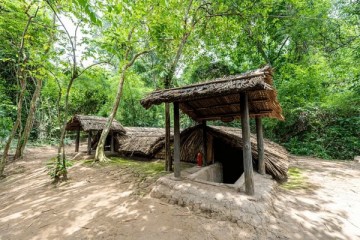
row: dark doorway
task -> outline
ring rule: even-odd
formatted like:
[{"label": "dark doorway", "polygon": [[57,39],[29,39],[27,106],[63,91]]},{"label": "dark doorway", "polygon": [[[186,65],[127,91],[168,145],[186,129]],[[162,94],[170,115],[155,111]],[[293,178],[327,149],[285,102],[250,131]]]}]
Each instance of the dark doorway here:
[{"label": "dark doorway", "polygon": [[214,155],[215,161],[220,162],[222,163],[223,167],[223,182],[229,184],[234,184],[240,177],[244,171],[243,166],[243,155],[242,150],[238,148],[232,147],[228,144],[224,142],[219,139],[214,139]]}]

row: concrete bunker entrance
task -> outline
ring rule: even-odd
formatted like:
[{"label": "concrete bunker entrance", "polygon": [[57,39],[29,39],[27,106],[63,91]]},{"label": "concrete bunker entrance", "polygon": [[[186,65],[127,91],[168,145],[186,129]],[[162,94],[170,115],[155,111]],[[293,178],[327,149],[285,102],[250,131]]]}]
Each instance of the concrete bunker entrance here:
[{"label": "concrete bunker entrance", "polygon": [[202,168],[190,176],[190,179],[196,180],[196,181],[219,184],[224,184],[235,187],[242,183],[240,179],[244,171],[243,166],[243,156],[242,149],[234,147],[225,142],[220,139],[214,139],[213,145],[214,161],[215,163],[208,166]]},{"label": "concrete bunker entrance", "polygon": [[223,183],[228,184],[233,184],[240,178],[244,171],[243,166],[243,153],[241,149],[233,147],[226,143],[220,139],[214,139],[214,158],[215,162],[218,162],[222,164]]}]

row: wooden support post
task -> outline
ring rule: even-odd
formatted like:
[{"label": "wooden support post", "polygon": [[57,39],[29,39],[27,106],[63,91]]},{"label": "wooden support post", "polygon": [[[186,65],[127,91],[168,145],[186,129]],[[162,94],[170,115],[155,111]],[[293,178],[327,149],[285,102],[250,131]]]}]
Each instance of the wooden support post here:
[{"label": "wooden support post", "polygon": [[92,146],[91,145],[92,133],[91,129],[88,133],[88,139],[87,154],[90,155],[91,155]]},{"label": "wooden support post", "polygon": [[246,93],[241,93],[240,96],[240,101],[241,123],[242,128],[243,150],[243,160],[244,164],[245,184],[245,190],[248,195],[253,195],[254,193],[253,167],[252,162],[251,144],[250,139],[250,131],[249,116],[248,97]]},{"label": "wooden support post", "polygon": [[172,171],[172,158],[171,153],[170,130],[170,105],[169,103],[165,103],[165,170],[168,171]]},{"label": "wooden support post", "polygon": [[203,133],[202,139],[203,143],[202,145],[203,161],[203,166],[206,166],[207,164],[207,136],[206,125],[206,121],[202,121],[202,135]]},{"label": "wooden support post", "polygon": [[174,175],[176,178],[180,178],[181,175],[180,170],[180,129],[179,110],[179,103],[175,102],[174,103]]},{"label": "wooden support post", "polygon": [[79,152],[80,137],[80,128],[78,128],[76,133],[75,148],[75,152]]},{"label": "wooden support post", "polygon": [[265,170],[264,151],[264,146],[263,131],[262,120],[260,117],[256,117],[255,119],[256,123],[257,141],[258,160],[258,169],[259,173],[264,175],[265,174]]},{"label": "wooden support post", "polygon": [[110,149],[111,153],[114,153],[114,133],[115,132],[111,131],[111,136]]}]

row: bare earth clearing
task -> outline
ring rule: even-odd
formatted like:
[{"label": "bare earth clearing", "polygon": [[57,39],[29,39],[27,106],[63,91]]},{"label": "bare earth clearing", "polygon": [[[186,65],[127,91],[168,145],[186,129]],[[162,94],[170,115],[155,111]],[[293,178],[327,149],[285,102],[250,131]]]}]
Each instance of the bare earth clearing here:
[{"label": "bare earth clearing", "polygon": [[[222,221],[204,214],[195,213],[184,207],[168,204],[147,196],[156,178],[141,178],[130,169],[111,164],[103,167],[86,165],[78,162],[69,171],[70,180],[56,187],[52,185],[44,167],[47,160],[56,154],[55,148],[49,147],[27,149],[26,159],[10,164],[7,169],[8,177],[0,181],[0,239],[244,239],[258,239],[252,228],[248,229],[245,224]],[[315,159],[294,157],[292,165],[301,171],[301,179],[298,183],[287,188],[279,187],[273,198],[273,223],[269,227],[269,231],[275,232],[278,239],[360,239],[360,164],[353,162],[333,162]]]}]

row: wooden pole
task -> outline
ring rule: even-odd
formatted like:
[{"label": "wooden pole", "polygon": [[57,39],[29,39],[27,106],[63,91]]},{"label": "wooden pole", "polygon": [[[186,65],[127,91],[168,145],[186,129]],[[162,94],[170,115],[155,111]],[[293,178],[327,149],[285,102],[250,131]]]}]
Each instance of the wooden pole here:
[{"label": "wooden pole", "polygon": [[169,103],[165,103],[165,170],[168,171],[172,171],[172,163],[170,141],[170,105]]},{"label": "wooden pole", "polygon": [[88,133],[88,139],[87,154],[90,155],[91,155],[91,149],[92,151],[91,143],[92,133],[91,129]]},{"label": "wooden pole", "polygon": [[180,170],[180,130],[179,111],[179,103],[175,102],[174,103],[174,174],[175,178],[180,178],[181,175]]},{"label": "wooden pole", "polygon": [[110,147],[111,153],[114,153],[114,133],[115,132],[111,131],[111,140]]},{"label": "wooden pole", "polygon": [[259,173],[264,175],[265,174],[265,170],[264,151],[264,146],[263,131],[262,120],[260,117],[256,117],[255,119],[256,123],[257,141],[258,159],[258,169]]},{"label": "wooden pole", "polygon": [[80,138],[80,128],[78,128],[76,134],[75,148],[75,152],[79,152],[79,148]]},{"label": "wooden pole", "polygon": [[253,195],[254,193],[253,167],[252,162],[251,146],[250,137],[249,111],[248,102],[248,97],[246,93],[241,93],[240,96],[240,100],[241,122],[242,129],[243,149],[243,160],[244,164],[245,184],[245,190],[248,195]]},{"label": "wooden pole", "polygon": [[202,146],[203,158],[203,166],[206,166],[207,164],[207,138],[206,125],[206,121],[202,121],[202,134],[203,134],[202,138],[203,142]]}]

